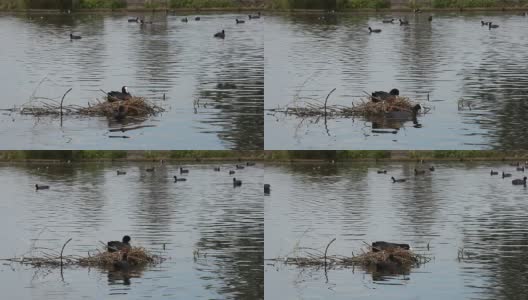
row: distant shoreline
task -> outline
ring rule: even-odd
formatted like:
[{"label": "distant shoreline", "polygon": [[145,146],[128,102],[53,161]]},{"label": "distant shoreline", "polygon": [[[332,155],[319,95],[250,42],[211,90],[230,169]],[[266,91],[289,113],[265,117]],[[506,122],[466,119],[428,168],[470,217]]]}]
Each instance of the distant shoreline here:
[{"label": "distant shoreline", "polygon": [[[210,158],[212,157],[195,159],[189,158],[174,158],[160,157],[155,159],[145,158],[119,158],[115,159],[109,158],[83,159],[70,162],[75,164],[86,163],[158,163],[162,160],[167,163],[176,162],[194,163],[196,164],[219,163],[223,162],[228,163],[238,163],[244,166],[247,161],[274,164],[318,164],[339,165],[353,163],[380,163],[403,162],[407,163],[424,161],[425,163],[438,162],[503,162],[507,163],[516,162],[525,162],[528,158],[510,157],[479,157],[457,158],[435,158],[431,157],[409,158],[382,158],[378,159],[370,158],[348,159],[339,159],[334,163],[326,159],[274,159],[263,157],[243,157],[237,158],[227,157]],[[67,164],[67,161],[59,159],[18,159],[0,159],[0,165],[7,165],[11,163],[60,164]]]},{"label": "distant shoreline", "polygon": [[[200,12],[211,13],[215,12],[220,13],[241,12],[245,12],[266,11],[266,9],[255,7],[243,7],[239,8],[199,8],[201,9],[193,8],[162,9],[160,8],[155,9],[147,8],[139,8],[117,9],[100,8],[88,9],[76,9],[72,12],[76,14],[91,13],[119,13],[123,14],[132,13],[165,13],[168,11],[169,13],[178,12]],[[61,14],[65,14],[64,12],[58,9],[0,9],[0,12],[27,13],[40,13]]]},{"label": "distant shoreline", "polygon": [[[158,8],[154,9],[150,8],[136,8],[114,9],[105,8],[83,9],[76,9],[73,13],[119,13],[123,14],[132,13],[163,13],[167,12],[172,13],[184,12],[185,13],[192,12],[219,13],[242,12],[253,12],[257,11],[275,13],[292,13],[317,14],[324,13],[326,10],[318,9],[280,9],[257,7],[223,7],[221,8]],[[452,7],[454,8],[420,8],[422,13],[447,12],[495,12],[499,13],[516,12],[521,12],[528,11],[528,7],[502,7],[462,8]],[[394,8],[376,9],[360,8],[358,9],[344,9],[336,11],[336,14],[363,13],[392,13],[396,12],[403,13],[413,13],[413,9],[409,8]],[[0,9],[0,12],[27,13],[64,13],[57,9]]]}]

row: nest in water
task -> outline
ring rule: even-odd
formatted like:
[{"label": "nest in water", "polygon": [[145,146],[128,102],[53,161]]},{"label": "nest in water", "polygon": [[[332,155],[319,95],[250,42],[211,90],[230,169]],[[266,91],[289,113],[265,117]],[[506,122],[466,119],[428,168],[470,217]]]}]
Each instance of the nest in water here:
[{"label": "nest in water", "polygon": [[324,252],[316,249],[306,248],[301,248],[302,253],[294,257],[287,257],[272,259],[272,260],[282,262],[286,264],[295,265],[301,267],[320,267],[322,266],[330,268],[335,267],[344,267],[361,266],[366,268],[374,266],[381,268],[394,268],[409,269],[413,267],[417,267],[431,260],[431,258],[420,254],[414,253],[413,251],[400,248],[395,248],[373,252],[371,246],[367,251],[363,250],[361,254],[349,256],[333,255],[327,255],[327,249],[333,241],[331,241]]},{"label": "nest in water", "polygon": [[389,101],[381,101],[375,102],[370,99],[367,101],[363,101],[357,105],[353,105],[352,107],[343,109],[345,114],[355,115],[372,116],[382,116],[388,113],[395,112],[407,112],[411,114],[414,112],[414,107],[419,104],[412,102],[409,98],[405,97],[397,96],[393,100]]},{"label": "nest in water", "polygon": [[[123,260],[123,254],[121,251],[113,252],[100,252],[96,255],[80,258],[78,260],[78,264],[82,266],[91,266],[108,267],[112,267],[116,263]],[[143,265],[160,263],[162,260],[161,256],[154,255],[148,252],[145,248],[139,247],[133,247],[127,251],[126,260],[131,266],[143,266]]]},{"label": "nest in water", "polygon": [[[120,251],[114,252],[107,252],[106,249],[97,251],[97,254],[93,255],[88,254],[88,256],[86,257],[74,255],[61,255],[61,253],[48,249],[41,250],[37,249],[33,256],[25,256],[7,259],[2,259],[4,260],[33,266],[34,267],[60,267],[61,265],[66,266],[83,266],[107,268],[115,266],[114,264],[124,260],[124,253]],[[127,251],[126,260],[130,266],[144,266],[150,264],[158,264],[164,261],[164,257],[153,254],[144,248],[140,247],[133,247]]]},{"label": "nest in water", "polygon": [[[391,101],[383,101],[373,102],[371,95],[366,99],[362,99],[359,104],[352,103],[352,106],[336,105],[328,105],[328,98],[335,89],[328,94],[324,101],[313,99],[302,100],[298,98],[294,103],[283,108],[271,109],[274,112],[280,112],[300,117],[353,117],[357,116],[370,117],[376,117],[374,116],[384,117],[393,112],[400,112],[414,114],[414,108],[418,103],[411,101],[408,97],[398,96],[394,97]],[[431,109],[422,106],[421,113],[426,114]]]},{"label": "nest in water", "polygon": [[[142,97],[132,97],[131,99],[124,101],[120,101],[110,102],[105,100],[101,101],[98,100],[94,103],[90,103],[86,106],[70,105],[62,105],[62,115],[99,116],[115,117],[136,116],[151,116],[165,111],[162,107]],[[61,107],[60,102],[49,99],[46,101],[32,101],[22,106],[20,110],[20,114],[39,116],[56,115],[60,115],[61,111]]]}]

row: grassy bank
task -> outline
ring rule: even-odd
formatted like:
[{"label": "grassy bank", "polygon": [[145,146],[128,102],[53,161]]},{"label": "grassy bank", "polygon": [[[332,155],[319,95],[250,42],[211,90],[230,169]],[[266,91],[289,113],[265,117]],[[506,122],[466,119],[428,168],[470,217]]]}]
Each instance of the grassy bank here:
[{"label": "grassy bank", "polygon": [[69,151],[49,151],[45,150],[41,151],[35,150],[29,151],[0,151],[0,160],[5,162],[12,161],[52,160],[57,161],[98,161],[125,160],[136,161],[169,160],[203,161],[204,160],[246,160],[250,159],[255,160],[263,160],[264,156],[262,151],[169,151],[101,151],[91,150]]},{"label": "grassy bank", "polygon": [[528,151],[462,151],[450,150],[428,151],[386,151],[382,150],[370,151],[310,151],[306,150],[298,151],[200,151],[193,150],[185,151],[94,151],[90,150],[80,151],[34,151],[0,151],[0,161],[26,161],[37,160],[76,161],[104,161],[119,160],[142,161],[162,160],[191,161],[223,161],[251,160],[277,162],[326,161],[346,162],[351,161],[406,161],[429,160],[482,161],[488,160],[493,161],[505,160],[524,161],[528,160]]},{"label": "grassy bank", "polygon": [[[302,10],[306,9],[333,10],[367,10],[392,9],[401,10],[402,8],[391,7],[391,0],[334,0],[330,1],[324,0],[271,0],[271,8],[281,10]],[[427,1],[413,0],[409,0],[406,9],[413,9],[417,8],[434,10],[435,9],[444,9],[457,10],[462,9],[492,9],[499,10],[503,8],[524,8],[528,7],[528,0],[513,1],[503,0],[433,0]]]},{"label": "grassy bank", "polygon": [[72,8],[72,0],[0,0],[0,10],[22,10],[39,9],[62,10],[72,9],[103,10],[129,9],[134,10],[148,10],[157,9],[161,10],[170,9],[226,9],[263,8],[267,5],[265,0],[181,0],[155,1],[145,1],[144,7],[127,7],[127,0],[79,0],[78,5]]}]

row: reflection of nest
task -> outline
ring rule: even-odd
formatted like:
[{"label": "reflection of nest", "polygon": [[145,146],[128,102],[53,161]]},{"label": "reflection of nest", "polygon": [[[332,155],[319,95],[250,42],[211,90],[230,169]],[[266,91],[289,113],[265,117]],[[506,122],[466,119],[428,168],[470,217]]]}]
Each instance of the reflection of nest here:
[{"label": "reflection of nest", "polygon": [[[62,106],[62,115],[68,115],[93,116],[100,116],[115,117],[117,116],[124,117],[124,113],[127,116],[148,116],[155,115],[164,111],[163,108],[149,101],[142,97],[133,97],[129,100],[125,101],[107,102],[109,101],[97,101],[94,103],[90,103],[86,106],[70,105],[66,105]],[[21,114],[38,116],[55,115],[61,115],[61,106],[60,102],[49,99],[46,101],[32,101],[22,106],[20,110]]]}]

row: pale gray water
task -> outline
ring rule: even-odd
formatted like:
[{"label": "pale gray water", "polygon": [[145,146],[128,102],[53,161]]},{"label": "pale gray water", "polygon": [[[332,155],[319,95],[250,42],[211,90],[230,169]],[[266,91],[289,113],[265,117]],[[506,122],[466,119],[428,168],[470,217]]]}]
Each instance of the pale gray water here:
[{"label": "pale gray water", "polygon": [[[3,193],[0,209],[0,258],[19,256],[28,251],[34,239],[38,238],[36,246],[57,249],[69,238],[73,238],[66,248],[65,253],[83,255],[101,246],[98,241],[119,240],[125,233],[132,236],[132,244],[145,247],[168,258],[164,263],[126,275],[93,268],[65,268],[63,282],[58,269],[40,269],[0,261],[0,280],[4,297],[11,299],[135,299],[143,298],[166,299],[263,299],[263,213],[262,190],[263,171],[261,165],[237,171],[236,176],[244,182],[241,188],[233,188],[232,179],[226,172],[235,166],[231,163],[205,164],[184,164],[190,171],[185,182],[174,183],[172,177],[179,174],[177,164],[160,166],[156,163],[132,163],[116,164],[84,163],[71,165],[59,164],[0,164],[0,188]],[[34,183],[50,185],[50,190],[35,191]],[[155,173],[144,172],[146,167],[156,166]],[[200,250],[200,257],[193,261],[193,250]],[[116,170],[125,170],[127,175],[116,176]],[[221,172],[212,171],[215,166],[221,167]]]},{"label": "pale gray water", "polygon": [[[152,125],[157,126],[126,132],[129,139],[109,138],[108,135],[123,135],[123,133],[109,133],[110,128],[119,128],[123,125],[104,118],[66,118],[61,129],[58,118],[38,118],[1,112],[0,125],[1,149],[233,149],[261,149],[263,145],[263,21],[255,20],[236,26],[235,18],[248,18],[242,14],[233,13],[201,15],[201,22],[194,21],[194,15],[189,15],[189,23],[181,23],[182,15],[145,14],[145,19],[154,21],[152,26],[126,22],[129,16],[120,14],[59,15],[55,14],[0,14],[0,39],[3,43],[0,49],[0,110],[25,104],[35,91],[36,96],[58,99],[71,87],[72,91],[65,99],[66,104],[84,105],[104,96],[99,90],[120,90],[126,84],[132,94],[147,97],[168,110],[161,115],[131,122],[127,125]],[[225,40],[213,38],[213,34],[223,29],[227,32]],[[70,32],[83,36],[81,40],[69,41]],[[194,100],[199,100],[199,106],[195,111]]]},{"label": "pale gray water", "polygon": [[[410,26],[400,26],[397,21],[393,24],[382,24],[381,20],[392,15],[386,14],[339,14],[320,20],[321,14],[272,15],[265,18],[265,109],[271,109],[290,104],[296,97],[323,100],[334,87],[338,89],[329,99],[329,104],[350,105],[365,96],[363,91],[370,92],[398,88],[400,93],[431,108],[430,113],[417,119],[418,125],[409,120],[405,122],[384,122],[361,118],[328,120],[326,127],[323,120],[308,119],[269,113],[265,115],[266,149],[488,149],[492,148],[522,149],[527,147],[525,134],[528,92],[528,75],[525,70],[528,60],[528,39],[525,33],[528,28],[528,18],[508,13],[434,13],[433,22],[427,20],[428,14],[414,14],[394,13],[393,18],[408,18]],[[481,20],[492,21],[501,27],[491,30],[480,25]],[[471,109],[458,110],[458,102],[461,98],[465,104],[471,103]],[[383,30],[378,34],[368,34],[368,26]],[[389,132],[385,133],[374,132],[373,129]]]},{"label": "pale gray water", "polygon": [[[528,230],[525,225],[528,220],[528,188],[521,186],[512,186],[511,180],[489,175],[491,169],[513,172],[513,178],[522,178],[525,174],[504,163],[437,163],[436,171],[423,176],[414,177],[414,168],[425,168],[429,164],[389,163],[322,164],[267,165],[265,171],[265,182],[272,185],[271,195],[265,198],[265,258],[274,258],[287,255],[297,246],[323,249],[331,239],[338,238],[329,248],[329,254],[351,255],[352,251],[357,254],[364,244],[379,240],[408,243],[419,253],[434,257],[432,261],[406,275],[382,275],[365,272],[362,268],[329,270],[327,283],[323,269],[301,268],[265,261],[265,294],[268,299],[510,299],[523,299],[528,292],[527,277]],[[457,256],[459,248],[470,254],[469,258],[459,261]],[[406,183],[392,183],[390,176],[409,179]],[[386,169],[388,174],[377,174],[377,169]]]}]

